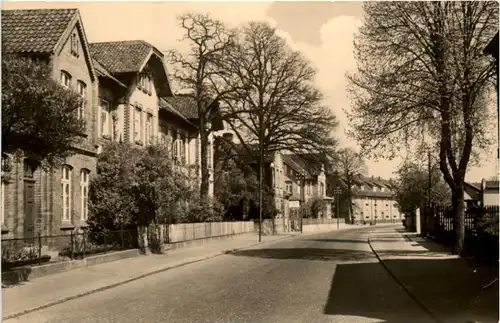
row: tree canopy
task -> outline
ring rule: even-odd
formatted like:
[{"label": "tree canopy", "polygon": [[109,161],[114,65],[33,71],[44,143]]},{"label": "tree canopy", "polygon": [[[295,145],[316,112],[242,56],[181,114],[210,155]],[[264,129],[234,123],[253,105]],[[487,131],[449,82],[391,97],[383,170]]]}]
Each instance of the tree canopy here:
[{"label": "tree canopy", "polygon": [[80,97],[76,92],[66,89],[53,79],[52,71],[46,62],[29,58],[8,55],[2,57],[2,152],[13,153],[20,149],[32,158],[45,162],[50,165],[56,164],[73,153],[74,146],[80,142],[85,131],[85,121],[78,118],[78,108],[82,102]]},{"label": "tree canopy", "polygon": [[212,102],[218,102],[221,94],[215,94],[211,89],[211,79],[216,73],[220,73],[217,66],[232,45],[233,31],[228,29],[221,21],[214,19],[207,14],[201,14],[189,12],[178,16],[178,22],[184,33],[183,37],[180,41],[188,43],[189,49],[186,54],[173,49],[169,53],[169,61],[174,67],[173,77],[179,84],[185,95],[192,97],[197,106],[197,111],[199,118],[198,126],[201,140],[201,177],[200,194],[205,197],[208,195],[209,181],[209,175],[207,158],[208,150],[208,137],[211,129],[207,129],[211,113]]},{"label": "tree canopy", "polygon": [[431,139],[430,147],[437,151],[441,173],[452,192],[452,200],[455,211],[456,242],[454,252],[459,253],[463,250],[464,236],[464,179],[474,146],[478,148],[487,136],[484,125],[487,113],[487,96],[492,84],[491,79],[495,73],[494,61],[484,55],[483,50],[498,29],[498,3],[491,1],[436,1],[430,2],[364,2],[365,20],[355,41],[355,55],[358,62],[358,71],[348,76],[353,111],[347,112],[352,128],[350,135],[355,138],[366,153],[391,157],[410,150],[422,141],[423,133]]},{"label": "tree canopy", "polygon": [[315,71],[301,53],[291,49],[269,24],[258,22],[250,22],[239,30],[232,46],[218,66],[219,73],[213,80],[214,90],[218,93],[224,93],[221,99],[225,116],[235,131],[239,139],[250,155],[257,159],[255,145],[259,146],[265,155],[284,150],[303,153],[331,152],[336,143],[332,133],[337,125],[336,118],[328,108],[322,105],[322,94],[314,85]]}]

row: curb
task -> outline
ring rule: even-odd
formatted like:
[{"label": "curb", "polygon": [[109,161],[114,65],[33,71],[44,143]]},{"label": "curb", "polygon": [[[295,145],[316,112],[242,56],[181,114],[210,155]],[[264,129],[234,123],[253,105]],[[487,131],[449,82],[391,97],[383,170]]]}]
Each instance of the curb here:
[{"label": "curb", "polygon": [[373,247],[371,243],[370,238],[368,238],[367,241],[370,248],[375,255],[379,262],[384,268],[388,273],[389,275],[412,299],[414,301],[437,323],[441,323],[432,311],[429,310],[411,291],[395,276],[384,261]]},{"label": "curb", "polygon": [[286,236],[270,241],[260,242],[244,247],[215,252],[207,256],[202,256],[195,259],[184,262],[172,264],[160,269],[133,277],[105,286],[71,296],[66,297],[62,299],[52,301],[42,305],[34,307],[3,317],[2,316],[2,321],[14,318],[34,312],[43,309],[92,294],[110,289],[150,276],[176,268],[195,263],[214,258],[223,255],[232,253],[236,251],[247,249],[256,246],[275,242],[294,237],[297,235],[286,235]]}]

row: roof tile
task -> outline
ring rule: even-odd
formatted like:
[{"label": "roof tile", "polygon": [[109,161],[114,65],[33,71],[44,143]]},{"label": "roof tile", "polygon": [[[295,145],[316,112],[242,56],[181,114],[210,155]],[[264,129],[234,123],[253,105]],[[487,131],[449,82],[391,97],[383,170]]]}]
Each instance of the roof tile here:
[{"label": "roof tile", "polygon": [[78,9],[35,9],[33,10],[2,10],[2,51],[5,53],[44,53],[51,54],[76,13]]},{"label": "roof tile", "polygon": [[198,119],[198,110],[197,105],[195,99],[189,96],[178,95],[174,97],[167,97],[166,100],[178,111],[185,117],[189,119]]},{"label": "roof tile", "polygon": [[138,72],[146,59],[153,48],[151,44],[141,40],[132,40],[130,41],[118,41],[112,42],[90,43],[89,46],[92,57],[101,63],[107,70],[113,74],[118,73]]}]

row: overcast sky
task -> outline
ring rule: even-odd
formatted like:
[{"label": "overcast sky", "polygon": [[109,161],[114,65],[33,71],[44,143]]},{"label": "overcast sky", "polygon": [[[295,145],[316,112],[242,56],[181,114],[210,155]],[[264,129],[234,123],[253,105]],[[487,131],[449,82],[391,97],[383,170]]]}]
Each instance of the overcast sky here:
[{"label": "overcast sky", "polygon": [[[49,8],[79,8],[81,14],[88,42],[141,39],[149,42],[159,49],[165,51],[171,48],[185,49],[178,40],[182,35],[182,31],[176,24],[175,17],[186,11],[207,12],[233,26],[252,20],[260,20],[267,21],[278,28],[281,34],[294,49],[302,51],[318,71],[316,82],[325,95],[325,102],[335,113],[341,124],[337,132],[341,147],[350,146],[357,149],[356,143],[346,137],[344,131],[348,125],[342,109],[350,107],[345,88],[345,73],[355,71],[356,63],[352,55],[353,36],[362,21],[362,2],[220,2],[216,3],[206,2],[157,2],[151,3],[119,2],[2,2],[2,7],[6,9]],[[493,146],[481,167],[472,167],[467,175],[467,180],[478,181],[483,177],[491,177],[497,173],[496,158],[496,151]],[[375,161],[367,160],[370,175],[390,178],[402,160],[386,161]]]}]

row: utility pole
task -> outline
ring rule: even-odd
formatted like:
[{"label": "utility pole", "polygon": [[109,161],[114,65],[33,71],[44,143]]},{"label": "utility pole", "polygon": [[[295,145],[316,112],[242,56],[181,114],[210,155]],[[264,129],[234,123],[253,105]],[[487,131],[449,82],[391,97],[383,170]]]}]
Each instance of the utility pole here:
[{"label": "utility pole", "polygon": [[259,117],[259,242],[263,241],[262,240],[262,228],[263,206],[263,183],[264,153],[263,149],[264,131],[264,122],[263,117],[261,114]]}]

